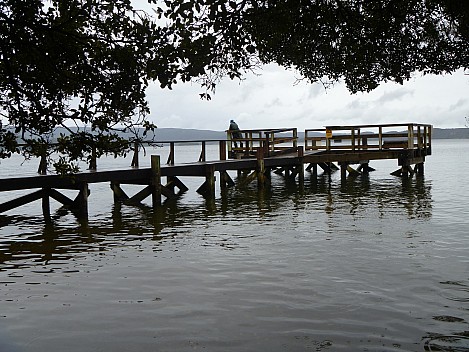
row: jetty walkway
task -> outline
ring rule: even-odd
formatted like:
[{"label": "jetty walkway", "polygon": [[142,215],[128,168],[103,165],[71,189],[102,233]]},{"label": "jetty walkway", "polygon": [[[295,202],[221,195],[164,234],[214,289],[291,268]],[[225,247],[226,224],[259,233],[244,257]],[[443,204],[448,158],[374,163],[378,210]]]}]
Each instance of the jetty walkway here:
[{"label": "jetty walkway", "polygon": [[[138,155],[138,146],[136,146],[131,168],[123,170],[98,171],[96,159],[91,161],[89,171],[68,176],[56,175],[41,175],[25,177],[0,178],[0,192],[30,189],[35,191],[26,195],[4,202],[0,201],[0,214],[34,201],[41,200],[44,218],[50,221],[50,197],[76,213],[79,217],[88,217],[89,184],[108,182],[113,193],[115,202],[121,202],[125,204],[140,204],[146,197],[151,197],[153,208],[160,206],[163,198],[174,198],[188,190],[181,178],[187,176],[201,177],[203,181],[197,192],[207,198],[215,198],[216,174],[219,173],[219,185],[222,190],[236,185],[228,171],[236,171],[241,183],[257,182],[259,188],[269,187],[272,171],[303,183],[305,171],[311,172],[313,176],[317,176],[319,169],[327,173],[340,169],[342,181],[346,179],[347,174],[357,175],[366,174],[374,170],[369,164],[372,160],[391,159],[397,160],[398,169],[391,173],[396,176],[409,177],[415,174],[423,174],[425,158],[431,154],[432,125],[409,123],[403,124],[362,125],[348,126],[327,126],[321,129],[306,129],[300,141],[296,128],[240,130],[239,135],[227,130],[227,140],[193,141],[185,141],[202,145],[198,162],[179,164],[175,164],[175,145],[184,141],[165,141],[160,143],[169,145],[169,152],[166,164],[161,165],[160,155],[152,155],[150,168],[139,168]],[[206,161],[206,143],[217,143],[219,147],[219,160]],[[141,185],[142,189],[134,195],[128,196],[121,186],[126,184]],[[79,191],[73,200],[57,190],[70,189]]]}]

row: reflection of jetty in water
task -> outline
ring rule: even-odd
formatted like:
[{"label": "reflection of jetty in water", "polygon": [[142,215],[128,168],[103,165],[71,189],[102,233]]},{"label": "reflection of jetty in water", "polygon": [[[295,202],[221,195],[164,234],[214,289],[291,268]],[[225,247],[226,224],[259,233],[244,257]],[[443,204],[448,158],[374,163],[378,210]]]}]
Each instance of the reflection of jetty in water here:
[{"label": "reflection of jetty in water", "polygon": [[[333,178],[334,174],[324,173],[314,177],[306,178],[304,184],[300,185],[282,176],[273,176],[271,187],[259,190],[253,185],[240,185],[232,189],[225,190],[218,199],[206,199],[194,205],[185,204],[182,198],[168,199],[155,211],[151,206],[143,205],[137,207],[114,204],[110,216],[91,221],[70,216],[67,226],[60,225],[64,220],[61,208],[52,218],[53,222],[45,225],[39,219],[14,216],[0,216],[0,223],[3,230],[17,234],[13,236],[4,236],[0,244],[0,267],[16,268],[40,264],[47,265],[56,261],[64,261],[88,251],[105,251],[113,247],[138,245],[139,241],[146,240],[155,241],[155,249],[160,244],[184,233],[191,233],[194,221],[222,221],[242,224],[246,219],[253,218],[258,219],[261,225],[264,221],[275,221],[275,218],[283,215],[293,207],[300,215],[303,210],[320,215],[321,211],[331,215],[340,212],[346,215],[362,217],[371,210],[377,212],[379,218],[395,215],[404,215],[408,218],[430,218],[432,213],[431,185],[427,183],[423,177],[371,181],[367,174],[342,182],[336,182]],[[42,229],[31,234],[22,232],[22,228],[27,229]],[[229,238],[230,243],[236,247],[235,238]],[[218,245],[229,247],[225,242]]]},{"label": "reflection of jetty in water", "polygon": [[406,210],[408,218],[430,218],[432,213],[431,183],[425,181],[424,177],[406,178],[399,180],[394,179],[373,181],[367,176],[363,175],[347,182],[342,182],[338,185],[334,184],[329,174],[323,174],[311,182],[310,187],[313,193],[326,194],[328,199],[326,211],[332,213],[336,208],[337,204],[347,202],[350,206],[349,211],[352,215],[362,210],[368,209],[375,206],[380,217],[384,216],[388,213],[401,213],[402,208]]}]

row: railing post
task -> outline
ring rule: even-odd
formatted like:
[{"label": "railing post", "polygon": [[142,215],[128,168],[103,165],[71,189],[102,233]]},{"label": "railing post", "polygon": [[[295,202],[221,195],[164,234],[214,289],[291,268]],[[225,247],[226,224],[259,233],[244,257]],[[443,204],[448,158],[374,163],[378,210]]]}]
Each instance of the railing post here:
[{"label": "railing post", "polygon": [[418,127],[417,125],[417,145],[418,149],[422,149],[423,146],[422,145],[423,140],[422,139],[421,128],[420,124]]},{"label": "railing post", "polygon": [[261,140],[260,143],[261,143],[260,148],[261,149],[264,156],[268,157],[270,153],[270,144],[269,133],[266,133],[266,134],[265,138],[263,142]]},{"label": "railing post", "polygon": [[408,149],[413,149],[414,143],[414,136],[413,125],[411,124],[409,125],[408,126]]},{"label": "railing post", "polygon": [[232,157],[232,141],[231,134],[229,130],[226,131],[227,135],[227,149],[229,157]]},{"label": "railing post", "polygon": [[227,158],[227,142],[225,141],[219,141],[219,159],[222,160],[226,160]]},{"label": "railing post", "polygon": [[297,143],[298,135],[297,128],[294,128],[293,131],[293,139],[294,137],[293,143],[293,147],[296,148],[297,148]]},{"label": "railing post", "polygon": [[206,142],[204,141],[202,141],[201,149],[201,153],[199,157],[199,162],[205,162],[206,160]]},{"label": "railing post", "polygon": [[175,155],[174,157],[175,151],[175,144],[174,142],[170,142],[170,149],[166,165],[174,165]]},{"label": "railing post", "polygon": [[382,150],[383,144],[383,137],[382,132],[382,128],[380,125],[379,130],[379,150]]}]

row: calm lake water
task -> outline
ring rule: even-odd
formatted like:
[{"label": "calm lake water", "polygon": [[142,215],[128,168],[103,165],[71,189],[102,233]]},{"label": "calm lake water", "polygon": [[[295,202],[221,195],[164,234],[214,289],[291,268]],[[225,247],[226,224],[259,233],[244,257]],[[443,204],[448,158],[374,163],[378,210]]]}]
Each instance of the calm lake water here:
[{"label": "calm lake water", "polygon": [[[155,213],[149,206],[135,207],[114,205],[108,184],[91,185],[89,222],[81,222],[54,203],[53,225],[44,225],[39,201],[0,215],[0,351],[36,352],[65,351],[384,351],[469,351],[469,140],[435,140],[432,155],[426,159],[424,178],[400,179],[389,174],[398,168],[395,160],[371,162],[376,171],[341,183],[339,173],[314,179],[306,172],[304,188],[273,173],[272,189],[259,193],[255,185],[233,188],[213,201],[206,201],[194,191],[203,182],[199,179],[182,179],[191,189],[178,200],[167,204]],[[19,158],[0,162],[0,176],[34,174],[37,162],[22,163]],[[130,160],[101,160],[98,167],[127,166]],[[188,159],[197,147],[180,147],[176,158]],[[24,193],[1,193],[2,201]],[[129,194],[138,191],[139,187],[127,187]]]}]

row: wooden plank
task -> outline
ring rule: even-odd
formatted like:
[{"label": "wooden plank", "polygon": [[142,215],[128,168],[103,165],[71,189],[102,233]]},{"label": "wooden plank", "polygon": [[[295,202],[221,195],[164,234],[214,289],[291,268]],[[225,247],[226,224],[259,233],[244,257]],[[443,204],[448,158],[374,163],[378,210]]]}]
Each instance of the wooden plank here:
[{"label": "wooden plank", "polygon": [[115,203],[122,201],[128,200],[129,198],[127,194],[123,191],[118,182],[112,181],[110,184],[110,188],[112,189],[113,193],[113,198]]},{"label": "wooden plank", "polygon": [[133,196],[124,201],[124,204],[137,204],[141,203],[144,199],[153,194],[153,187],[149,185],[137,193]]},{"label": "wooden plank", "polygon": [[57,201],[66,206],[72,206],[74,202],[73,200],[62,194],[56,190],[54,189],[49,189],[48,191],[48,195]]},{"label": "wooden plank", "polygon": [[41,189],[32,193],[25,195],[9,201],[0,204],[0,213],[2,213],[12,209],[16,208],[34,201],[38,200],[42,198],[44,194],[44,190]]}]

